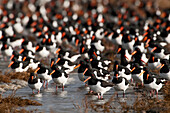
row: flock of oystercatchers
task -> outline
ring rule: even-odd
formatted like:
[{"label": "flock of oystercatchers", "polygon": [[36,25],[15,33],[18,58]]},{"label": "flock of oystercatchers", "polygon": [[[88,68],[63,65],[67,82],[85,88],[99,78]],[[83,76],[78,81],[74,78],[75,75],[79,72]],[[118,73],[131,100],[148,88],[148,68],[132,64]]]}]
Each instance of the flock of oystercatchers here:
[{"label": "flock of oystercatchers", "polygon": [[[58,91],[58,85],[62,85],[62,90],[64,90],[64,86],[72,73],[77,71],[79,80],[85,83],[86,86],[90,87],[89,93],[94,92],[98,94],[98,98],[102,99],[104,94],[112,88],[123,91],[123,98],[126,90],[132,82],[137,83],[141,83],[149,91],[158,93],[166,81],[170,80],[170,70],[169,65],[170,51],[165,47],[170,44],[170,10],[160,10],[154,6],[151,1],[140,2],[139,0],[134,0],[134,6],[143,12],[144,16],[137,12],[136,9],[132,8],[127,4],[121,2],[113,7],[109,2],[105,3],[94,1],[81,1],[77,3],[73,1],[65,0],[56,1],[52,0],[41,3],[40,1],[18,1],[17,3],[10,1],[3,0],[2,4],[0,6],[0,50],[5,59],[10,57],[11,63],[7,66],[12,68],[16,72],[25,72],[30,68],[35,69],[35,73],[30,73],[30,77],[28,81],[28,85],[32,90],[36,89],[39,93],[42,86],[47,88],[49,81],[53,80],[57,84],[56,89]],[[103,41],[112,42],[117,49],[114,60],[108,59],[104,52],[108,51],[106,48],[107,44],[103,45]],[[37,59],[42,59],[40,58],[46,59],[51,65],[46,66]],[[27,4],[29,13],[20,9]],[[108,70],[111,65],[114,65],[112,71]],[[34,40],[30,40],[27,36],[31,35]],[[158,70],[160,73],[153,73],[153,70]],[[80,3],[85,4],[84,8]],[[77,52],[73,51],[77,48]]]}]

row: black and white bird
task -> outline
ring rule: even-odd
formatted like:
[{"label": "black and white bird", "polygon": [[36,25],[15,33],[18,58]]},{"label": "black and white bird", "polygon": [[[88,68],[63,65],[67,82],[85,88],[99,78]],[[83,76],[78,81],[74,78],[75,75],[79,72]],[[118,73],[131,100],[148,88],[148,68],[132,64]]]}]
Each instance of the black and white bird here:
[{"label": "black and white bird", "polygon": [[58,68],[54,68],[56,69],[54,70],[49,74],[52,76],[52,80],[56,83],[56,90],[57,92],[58,87],[57,85],[58,85],[61,85],[62,87],[62,91],[64,91],[64,86],[66,83],[69,77],[67,73],[63,70]]},{"label": "black and white bird", "polygon": [[160,74],[159,74],[161,78],[166,78],[164,79],[170,80],[170,72],[169,61],[165,59],[161,60],[161,65]]},{"label": "black and white bird", "polygon": [[135,43],[135,40],[133,39],[132,38],[130,35],[126,34],[124,34],[122,40],[122,46],[125,50],[126,49],[133,51],[133,47]]},{"label": "black and white bird", "polygon": [[151,75],[153,74],[149,73],[149,70],[145,67],[143,68],[144,72],[141,73],[145,73],[143,75],[144,87],[145,85],[146,89],[150,91],[155,90],[158,97],[158,92],[163,86],[166,80],[161,78],[159,78],[153,77],[156,75]]},{"label": "black and white bird", "polygon": [[30,73],[30,76],[28,81],[28,85],[32,90],[33,95],[34,93],[34,89],[37,90],[38,90],[38,95],[40,92],[40,90],[43,84],[42,80],[35,75],[34,73]]},{"label": "black and white bird", "polygon": [[96,92],[98,94],[98,98],[101,99],[103,98],[103,94],[110,90],[113,86],[113,84],[109,82],[103,80],[97,79],[94,73],[92,72],[93,73],[89,74],[89,76],[84,82],[87,80],[88,80],[88,85],[92,91]]},{"label": "black and white bird", "polygon": [[12,62],[11,60],[11,63],[7,66],[10,67],[16,72],[24,72],[28,70],[29,68],[29,62],[17,61],[15,58]]},{"label": "black and white bird", "polygon": [[148,61],[148,67],[153,70],[154,69],[159,65],[160,65],[160,59],[155,57],[156,56],[152,53]]},{"label": "black and white bird", "polygon": [[[117,72],[119,71],[115,71],[114,73],[114,77],[113,78],[112,83],[115,84],[115,88],[114,86],[115,90],[122,91],[123,91],[123,98],[125,96],[125,92],[128,87],[129,87],[129,83],[127,79],[123,77],[120,77],[119,73]],[[118,92],[117,95],[118,97]]]},{"label": "black and white bird", "polygon": [[141,83],[143,86],[143,72],[142,74],[143,70],[143,67],[138,64],[139,63],[134,63],[132,69],[131,68],[132,79],[133,77],[133,82],[137,83]]},{"label": "black and white bird", "polygon": [[38,77],[39,78],[40,78],[44,81],[43,86],[45,89],[45,82],[48,82],[46,84],[46,88],[48,88],[48,84],[52,79],[52,77],[50,75],[51,71],[52,70],[46,67],[42,64],[40,64],[42,63],[38,64],[38,68],[36,69],[34,73],[37,73]]},{"label": "black and white bird", "polygon": [[131,80],[132,76],[131,78],[131,73],[130,69],[129,69],[126,67],[118,64],[120,63],[117,61],[115,61],[113,69],[113,74],[116,70],[117,71],[119,72],[119,76],[122,77],[126,78],[128,81]]}]

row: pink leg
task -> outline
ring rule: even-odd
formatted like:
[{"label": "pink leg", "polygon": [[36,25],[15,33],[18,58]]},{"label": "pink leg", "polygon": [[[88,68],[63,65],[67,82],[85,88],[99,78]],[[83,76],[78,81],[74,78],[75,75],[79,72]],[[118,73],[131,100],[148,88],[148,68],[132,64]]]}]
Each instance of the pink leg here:
[{"label": "pink leg", "polygon": [[33,88],[32,90],[32,94],[34,94]]},{"label": "pink leg", "polygon": [[153,97],[155,93],[155,90],[153,90],[152,94],[153,92]]},{"label": "pink leg", "polygon": [[125,93],[123,91],[123,99],[125,97]]},{"label": "pink leg", "polygon": [[38,90],[38,95],[40,92],[40,90]]},{"label": "pink leg", "polygon": [[64,91],[64,85],[62,85],[62,91]]},{"label": "pink leg", "polygon": [[100,94],[98,92],[98,99],[100,99]]},{"label": "pink leg", "polygon": [[152,96],[152,89],[150,92],[150,96]]},{"label": "pink leg", "polygon": [[45,79],[43,83],[43,88],[45,88]]},{"label": "pink leg", "polygon": [[46,81],[47,83],[46,84],[46,88],[48,88],[48,81]]},{"label": "pink leg", "polygon": [[156,91],[156,94],[158,100],[158,91]]},{"label": "pink leg", "polygon": [[56,92],[58,90],[58,86],[56,84]]}]

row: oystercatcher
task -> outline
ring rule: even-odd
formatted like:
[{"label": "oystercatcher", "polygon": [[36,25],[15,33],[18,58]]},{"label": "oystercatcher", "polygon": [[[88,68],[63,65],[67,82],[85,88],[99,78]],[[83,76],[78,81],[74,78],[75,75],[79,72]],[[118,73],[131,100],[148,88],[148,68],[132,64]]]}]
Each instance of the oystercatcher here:
[{"label": "oystercatcher", "polygon": [[164,59],[162,60],[161,61],[161,65],[162,63],[160,71],[160,77],[162,78],[166,78],[164,79],[170,80],[170,71],[169,64],[168,60]]},{"label": "oystercatcher", "polygon": [[37,77],[34,73],[30,73],[30,76],[28,80],[28,85],[32,90],[33,95],[34,93],[33,89],[34,91],[34,89],[38,90],[38,95],[40,92],[40,90],[43,84],[41,79]]},{"label": "oystercatcher", "polygon": [[143,77],[144,85],[147,89],[148,90],[152,91],[150,90],[156,90],[156,93],[158,97],[158,92],[162,87],[164,85],[165,79],[153,77],[155,76],[150,74],[152,73],[149,73],[149,70],[145,67],[142,69],[144,70],[143,74],[144,72]]},{"label": "oystercatcher", "polygon": [[97,79],[95,75],[93,74],[95,73],[91,73],[90,75],[89,73],[89,76],[84,82],[87,80],[88,80],[88,85],[92,91],[96,92],[98,94],[98,98],[101,99],[103,99],[103,94],[110,90],[113,86],[113,84],[109,82],[103,80]]},{"label": "oystercatcher", "polygon": [[14,70],[16,71],[14,72],[24,72],[28,70],[29,68],[29,62],[17,61],[15,58],[12,62],[11,60],[11,63],[7,66],[10,67]]},{"label": "oystercatcher", "polygon": [[43,86],[45,89],[45,82],[47,82],[46,84],[46,88],[48,88],[48,82],[50,82],[52,79],[51,75],[50,77],[51,70],[43,65],[44,64],[39,63],[41,64],[38,64],[38,68],[36,69],[34,73],[37,73],[38,74],[38,78],[42,78],[40,79],[44,80]]},{"label": "oystercatcher", "polygon": [[6,56],[12,56],[13,49],[12,46],[8,45],[7,43],[3,43],[3,45],[1,49],[3,55]]},{"label": "oystercatcher", "polygon": [[126,34],[124,34],[122,40],[122,46],[125,50],[126,49],[133,51],[133,47],[135,43],[135,40],[133,39],[132,38],[130,35]]},{"label": "oystercatcher", "polygon": [[[119,71],[115,71],[114,73],[114,77],[113,78],[112,83],[115,84],[115,88],[114,86],[115,90],[118,90],[123,91],[123,97],[124,97],[126,89],[129,87],[129,83],[127,79],[123,77],[120,77],[119,73],[117,72]],[[118,92],[117,95],[118,97]]]},{"label": "oystercatcher", "polygon": [[36,49],[36,53],[38,53],[41,57],[45,58],[43,57],[48,57],[50,55],[50,51],[48,49],[44,44],[44,46],[40,44],[37,44]]},{"label": "oystercatcher", "polygon": [[132,77],[134,82],[137,83],[141,83],[143,86],[143,72],[142,74],[143,70],[143,66],[142,68],[138,63],[134,63],[132,68],[131,71]]},{"label": "oystercatcher", "polygon": [[148,64],[149,68],[153,70],[154,69],[159,65],[160,65],[160,59],[155,57],[156,56],[152,53],[149,60],[148,59]]},{"label": "oystercatcher", "polygon": [[118,72],[121,78],[122,77],[123,77],[127,79],[128,81],[131,80],[131,71],[126,67],[118,64],[120,63],[117,61],[115,61],[113,69],[113,74],[114,72],[114,71],[118,71]]},{"label": "oystercatcher", "polygon": [[[62,91],[64,91],[64,85],[65,85],[67,81],[69,76],[68,75],[68,74],[61,69],[57,68],[54,69],[56,70],[54,70],[49,74],[53,76],[52,77],[53,81],[57,84],[62,85]],[[58,87],[56,84],[56,92],[58,88]]]}]

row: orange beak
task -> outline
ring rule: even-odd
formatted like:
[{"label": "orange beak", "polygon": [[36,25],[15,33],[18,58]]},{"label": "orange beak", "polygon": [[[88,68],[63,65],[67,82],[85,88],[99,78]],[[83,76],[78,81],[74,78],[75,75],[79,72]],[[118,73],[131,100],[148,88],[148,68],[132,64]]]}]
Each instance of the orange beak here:
[{"label": "orange beak", "polygon": [[62,34],[62,39],[66,34],[64,31]]},{"label": "orange beak", "polygon": [[5,24],[1,24],[0,27],[0,28],[4,28],[5,26]]},{"label": "orange beak", "polygon": [[107,35],[108,33],[109,32],[105,31],[104,35]]},{"label": "orange beak", "polygon": [[76,41],[76,44],[74,45],[78,46],[79,40],[78,38]]},{"label": "orange beak", "polygon": [[137,53],[137,51],[133,51],[135,52],[131,53],[132,56]]},{"label": "orange beak", "polygon": [[167,26],[166,31],[169,31],[170,29],[170,27],[168,27]]},{"label": "orange beak", "polygon": [[50,66],[52,67],[54,63],[54,61],[52,61]]},{"label": "orange beak", "polygon": [[148,80],[149,74],[147,74],[147,79],[145,80]]},{"label": "orange beak", "polygon": [[59,62],[61,58],[58,58],[56,62],[57,64]]},{"label": "orange beak", "polygon": [[154,47],[151,51],[152,52],[156,50],[157,48],[158,47]]},{"label": "orange beak", "polygon": [[146,46],[144,47],[148,47],[149,45],[150,39],[148,39],[146,43]]},{"label": "orange beak", "polygon": [[95,38],[95,36],[92,36],[92,40],[96,39]]},{"label": "orange beak", "polygon": [[91,79],[91,76],[89,76],[84,82],[84,83],[90,79]]},{"label": "orange beak", "polygon": [[148,36],[144,37],[143,41],[145,42],[146,41],[148,37],[146,37]]},{"label": "orange beak", "polygon": [[40,70],[40,67],[38,67],[35,71],[34,73],[35,73],[39,72],[37,71]]},{"label": "orange beak", "polygon": [[49,44],[51,41],[50,37],[48,40]]},{"label": "orange beak", "polygon": [[35,32],[36,30],[36,28],[32,28],[33,30],[31,31]]},{"label": "orange beak", "polygon": [[90,61],[94,60],[92,59],[91,57]]},{"label": "orange beak", "polygon": [[88,32],[88,30],[85,30],[84,33],[87,34]]},{"label": "orange beak", "polygon": [[93,53],[97,58],[97,55],[94,51]]},{"label": "orange beak", "polygon": [[78,64],[78,65],[73,68],[76,69],[82,65],[80,64]]},{"label": "orange beak", "polygon": [[36,22],[34,22],[30,25],[33,27],[38,23]]},{"label": "orange beak", "polygon": [[142,35],[145,36],[149,33],[147,32],[146,32]]},{"label": "orange beak", "polygon": [[86,72],[87,72],[88,68],[87,67],[83,73],[84,76]]},{"label": "orange beak", "polygon": [[60,27],[59,25],[58,30],[61,31],[62,29],[61,25]]},{"label": "orange beak", "polygon": [[59,47],[56,52],[57,55],[61,49]]},{"label": "orange beak", "polygon": [[45,43],[46,39],[47,38],[43,38],[43,41],[41,42]]},{"label": "orange beak", "polygon": [[38,38],[42,33],[43,32],[38,32]]},{"label": "orange beak", "polygon": [[116,70],[118,70],[118,65],[116,65]]},{"label": "orange beak", "polygon": [[22,39],[22,44],[25,40],[26,39]]},{"label": "orange beak", "polygon": [[101,23],[104,23],[104,18],[102,18]]},{"label": "orange beak", "polygon": [[1,39],[5,36],[1,36],[0,39]]},{"label": "orange beak", "polygon": [[117,52],[118,54],[121,50],[121,47],[120,49],[119,47]]},{"label": "orange beak", "polygon": [[142,72],[141,72],[139,76],[140,76],[144,73],[146,72],[144,71]]},{"label": "orange beak", "polygon": [[161,65],[160,70],[164,65],[163,63],[162,66]]},{"label": "orange beak", "polygon": [[36,48],[36,52],[39,48],[39,47],[37,44]]},{"label": "orange beak", "polygon": [[124,28],[123,25],[120,29],[120,31],[123,31]]},{"label": "orange beak", "polygon": [[15,62],[13,61],[8,65],[8,67],[12,67],[10,66]]},{"label": "orange beak", "polygon": [[56,71],[54,70],[49,74],[51,75]]},{"label": "orange beak", "polygon": [[137,68],[135,67],[133,67],[131,71],[132,72]]},{"label": "orange beak", "polygon": [[21,49],[19,53],[21,54],[24,50],[25,49]]},{"label": "orange beak", "polygon": [[159,68],[162,64],[160,64],[155,68]]},{"label": "orange beak", "polygon": [[116,74],[116,77],[118,81],[118,74]]},{"label": "orange beak", "polygon": [[85,47],[82,47],[82,53],[84,53]]},{"label": "orange beak", "polygon": [[153,63],[154,61],[154,57],[152,57]]},{"label": "orange beak", "polygon": [[147,46],[150,41],[150,39],[148,39],[146,43]]},{"label": "orange beak", "polygon": [[26,57],[24,57],[23,60],[24,62],[26,59]]},{"label": "orange beak", "polygon": [[13,54],[10,58],[10,60],[12,60],[14,56]]},{"label": "orange beak", "polygon": [[129,42],[131,39],[129,35],[128,38]]},{"label": "orange beak", "polygon": [[34,76],[32,76],[31,79],[32,81],[34,78]]},{"label": "orange beak", "polygon": [[113,32],[108,35],[109,37],[113,35],[114,33]]},{"label": "orange beak", "polygon": [[5,46],[5,48],[9,47],[6,45],[8,44],[3,45]]}]

